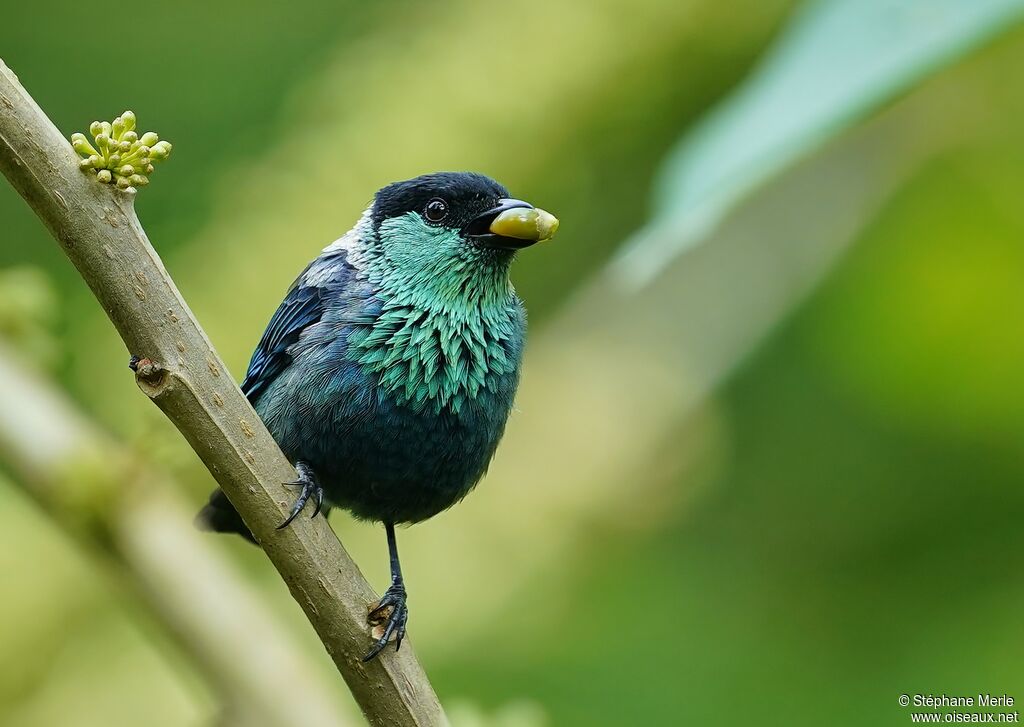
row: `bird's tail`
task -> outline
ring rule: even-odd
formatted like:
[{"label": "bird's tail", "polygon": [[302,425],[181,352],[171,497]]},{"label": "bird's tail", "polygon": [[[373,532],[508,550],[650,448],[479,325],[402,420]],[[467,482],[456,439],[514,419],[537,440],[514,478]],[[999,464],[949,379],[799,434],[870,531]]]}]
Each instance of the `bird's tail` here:
[{"label": "bird's tail", "polygon": [[196,526],[202,530],[229,533],[237,533],[251,542],[257,542],[237,511],[220,488],[211,493],[208,503],[200,510],[195,519]]}]

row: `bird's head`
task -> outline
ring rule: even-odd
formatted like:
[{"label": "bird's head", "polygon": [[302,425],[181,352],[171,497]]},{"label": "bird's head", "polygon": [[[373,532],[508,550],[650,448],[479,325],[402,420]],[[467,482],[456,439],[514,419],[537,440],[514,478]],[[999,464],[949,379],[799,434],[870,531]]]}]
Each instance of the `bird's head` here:
[{"label": "bird's head", "polygon": [[516,251],[552,237],[558,227],[558,220],[548,212],[511,197],[504,187],[486,176],[475,173],[435,173],[388,185],[377,193],[364,221],[372,227],[372,234],[365,236],[363,254],[373,258],[374,266],[394,282],[420,285],[442,292],[476,287],[485,280],[504,281],[508,266]]}]

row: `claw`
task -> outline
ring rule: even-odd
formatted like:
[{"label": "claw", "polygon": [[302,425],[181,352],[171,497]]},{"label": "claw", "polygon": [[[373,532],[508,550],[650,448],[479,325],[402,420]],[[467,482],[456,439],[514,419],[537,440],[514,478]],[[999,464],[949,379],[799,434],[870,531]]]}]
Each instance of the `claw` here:
[{"label": "claw", "polygon": [[[368,662],[377,656],[387,645],[394,634],[397,651],[400,647],[406,632],[406,626],[408,618],[407,598],[403,583],[400,581],[393,584],[384,595],[376,607],[369,612],[367,619],[371,625],[376,626],[386,623],[383,633],[373,646],[368,654],[363,658],[363,662]],[[392,611],[386,618],[382,615],[389,607]]]},{"label": "claw", "polygon": [[302,488],[287,518],[277,527],[278,531],[288,526],[303,509],[311,497],[315,498],[316,506],[313,517],[320,513],[323,506],[324,496],[323,490],[318,483],[309,467],[301,462],[295,466],[299,476],[296,481],[283,483],[283,485]]},{"label": "claw", "polygon": [[324,494],[322,488],[317,488],[315,495],[315,508],[311,518],[315,518],[321,511],[324,503]]}]

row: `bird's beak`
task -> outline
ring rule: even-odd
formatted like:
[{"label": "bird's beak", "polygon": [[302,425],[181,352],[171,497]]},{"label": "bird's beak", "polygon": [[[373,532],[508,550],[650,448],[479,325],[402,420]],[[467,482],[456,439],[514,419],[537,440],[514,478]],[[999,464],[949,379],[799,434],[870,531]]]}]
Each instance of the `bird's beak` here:
[{"label": "bird's beak", "polygon": [[467,226],[466,233],[468,237],[483,246],[496,249],[513,250],[524,248],[538,242],[550,239],[558,229],[559,221],[551,214],[522,201],[514,199],[502,199],[497,206],[481,214]]}]

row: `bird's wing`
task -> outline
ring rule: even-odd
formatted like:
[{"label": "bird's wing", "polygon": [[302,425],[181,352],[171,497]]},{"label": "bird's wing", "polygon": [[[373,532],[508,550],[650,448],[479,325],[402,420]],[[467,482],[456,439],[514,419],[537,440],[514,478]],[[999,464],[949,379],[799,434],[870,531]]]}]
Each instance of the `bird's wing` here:
[{"label": "bird's wing", "polygon": [[320,257],[309,265],[292,285],[268,325],[252,357],[241,389],[254,405],[260,395],[289,364],[292,359],[289,350],[298,340],[303,331],[320,320],[325,312],[325,300],[328,290],[343,284],[352,268],[346,263],[344,250],[330,255]]}]

